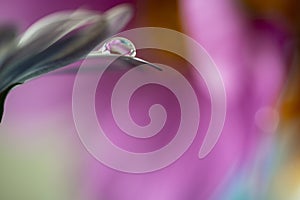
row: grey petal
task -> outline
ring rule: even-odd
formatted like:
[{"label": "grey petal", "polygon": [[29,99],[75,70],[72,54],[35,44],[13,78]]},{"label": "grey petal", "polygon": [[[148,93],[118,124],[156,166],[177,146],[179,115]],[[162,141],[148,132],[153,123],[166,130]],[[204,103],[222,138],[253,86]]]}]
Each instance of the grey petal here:
[{"label": "grey petal", "polygon": [[103,14],[103,16],[106,20],[108,22],[108,26],[109,32],[111,32],[115,34],[125,27],[129,21],[130,21],[133,16],[133,11],[132,7],[128,4],[120,4],[122,5],[118,5],[110,9]]},{"label": "grey petal", "polygon": [[17,35],[17,30],[15,26],[11,25],[4,25],[0,26],[0,68],[2,63],[3,62],[10,52],[12,52],[15,48],[16,46],[15,39]]},{"label": "grey petal", "polygon": [[28,65],[32,66],[33,70],[29,71],[22,76],[18,77],[18,81],[24,81],[37,76],[54,70],[72,63],[83,58],[96,46],[110,35],[107,31],[107,26],[105,21],[101,20],[88,28],[72,35],[67,36],[57,42],[44,51],[38,54],[33,58],[29,61]]},{"label": "grey petal", "polygon": [[[113,16],[109,12],[102,16],[100,14],[96,15],[91,14],[91,21],[88,21],[88,25],[74,32],[74,28],[78,28],[78,24],[71,22],[67,22],[63,20],[57,23],[52,24],[50,28],[57,27],[59,30],[59,24],[63,27],[67,24],[66,30],[55,31],[53,35],[47,27],[48,31],[42,30],[33,37],[37,40],[32,41],[25,35],[20,47],[15,53],[5,60],[0,70],[0,92],[11,84],[23,82],[38,75],[46,73],[69,64],[83,58],[86,55],[103,40],[119,31],[121,27],[115,19],[123,18],[121,16],[128,16],[127,12],[132,12],[131,7],[126,5],[119,7],[123,12],[113,12]],[[84,12],[79,15],[75,15],[76,18],[84,16],[88,13],[88,11]],[[114,25],[119,28],[112,29]],[[30,31],[29,35],[36,31]]]},{"label": "grey petal", "polygon": [[[69,19],[59,20],[58,22],[54,22],[48,25],[48,27],[39,26],[42,27],[31,34],[33,34],[32,38],[23,40],[20,41],[24,41],[19,44],[17,49],[3,62],[0,71],[0,79],[8,83],[23,75],[29,71],[33,69],[37,61],[36,56],[46,50],[54,43],[58,40],[65,36],[76,28],[78,28],[79,23],[82,27],[84,19],[79,20],[77,14],[75,19]],[[92,15],[94,21],[101,20],[101,15]],[[85,15],[81,15],[82,18],[86,17],[86,13]],[[32,29],[35,29],[35,24]],[[45,20],[47,22],[47,16]],[[29,34],[25,34],[25,36]]]},{"label": "grey petal", "polygon": [[[81,70],[81,72],[86,73],[94,73],[94,72],[99,70],[101,67],[105,67],[110,63],[109,67],[106,69],[111,71],[116,70],[126,70],[140,65],[144,65],[152,67],[158,70],[162,71],[162,69],[158,66],[141,59],[133,57],[116,55],[100,55],[91,57],[90,54],[84,59],[90,59],[88,60],[97,59],[97,63],[95,66],[95,62],[91,62],[91,65],[89,62],[85,62],[85,66],[84,70]],[[59,74],[66,75],[72,75],[77,74],[78,71],[82,63],[78,63],[80,64],[71,67],[63,68],[53,73],[53,75],[61,75]]]},{"label": "grey petal", "polygon": [[18,45],[21,48],[25,47],[28,51],[41,51],[45,49],[61,38],[65,35],[78,28],[90,22],[96,21],[102,16],[98,13],[94,12],[85,10],[78,10],[76,11],[64,11],[55,13],[47,16],[41,19],[28,28],[24,34],[20,37]]},{"label": "grey petal", "polygon": [[11,25],[4,25],[0,26],[0,47],[1,49],[4,45],[5,46],[13,40],[14,40],[17,34],[17,31],[15,26]]}]

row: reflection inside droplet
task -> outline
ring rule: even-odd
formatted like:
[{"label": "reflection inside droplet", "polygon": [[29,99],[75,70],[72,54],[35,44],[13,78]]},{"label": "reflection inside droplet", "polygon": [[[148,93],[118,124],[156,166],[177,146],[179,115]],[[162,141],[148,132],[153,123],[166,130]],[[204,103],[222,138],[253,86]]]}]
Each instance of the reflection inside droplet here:
[{"label": "reflection inside droplet", "polygon": [[125,38],[121,37],[115,37],[106,41],[103,45],[99,50],[100,53],[103,54],[114,54],[128,56],[135,57],[136,53],[136,50],[134,44],[129,40]]}]

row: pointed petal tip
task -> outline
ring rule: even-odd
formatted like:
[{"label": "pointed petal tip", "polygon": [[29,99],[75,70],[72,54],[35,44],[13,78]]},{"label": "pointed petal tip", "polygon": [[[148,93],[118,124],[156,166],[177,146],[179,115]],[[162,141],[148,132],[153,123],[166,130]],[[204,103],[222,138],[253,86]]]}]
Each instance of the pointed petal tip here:
[{"label": "pointed petal tip", "polygon": [[132,5],[130,4],[124,3],[126,4],[121,4],[114,7],[110,9],[103,14],[104,18],[105,18],[109,25],[109,27],[112,33],[115,34],[125,27],[132,18],[133,16],[134,11]]}]

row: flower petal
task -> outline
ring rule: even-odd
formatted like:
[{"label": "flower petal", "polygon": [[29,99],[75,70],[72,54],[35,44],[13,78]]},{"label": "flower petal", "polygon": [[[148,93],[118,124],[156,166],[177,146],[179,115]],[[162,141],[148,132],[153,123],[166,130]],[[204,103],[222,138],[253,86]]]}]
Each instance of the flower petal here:
[{"label": "flower petal", "polygon": [[16,45],[14,41],[16,37],[17,33],[17,31],[15,27],[11,25],[4,25],[0,26],[0,68],[2,63],[3,62],[9,53],[10,52],[16,47]]},{"label": "flower petal", "polygon": [[[26,81],[28,79],[48,72],[64,66],[81,59],[103,40],[119,31],[128,21],[132,11],[131,7],[125,4],[112,9],[103,15],[94,12],[79,10],[67,17],[66,12],[62,12],[57,15],[53,14],[45,20],[41,20],[30,28],[23,36],[19,43],[19,48],[15,53],[5,60],[0,71],[0,92],[13,83],[18,83]],[[65,19],[60,19],[59,16],[65,16]],[[120,22],[121,18],[127,19]],[[58,22],[54,22],[57,18]]]}]

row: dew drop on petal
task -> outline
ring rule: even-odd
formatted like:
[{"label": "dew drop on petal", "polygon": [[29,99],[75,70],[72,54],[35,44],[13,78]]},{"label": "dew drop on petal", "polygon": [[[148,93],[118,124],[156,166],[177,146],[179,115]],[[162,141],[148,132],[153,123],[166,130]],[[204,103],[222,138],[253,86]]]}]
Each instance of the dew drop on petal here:
[{"label": "dew drop on petal", "polygon": [[129,40],[125,38],[121,37],[115,37],[106,41],[103,45],[99,50],[100,53],[105,54],[121,55],[135,57],[136,53],[136,49],[133,43]]}]

